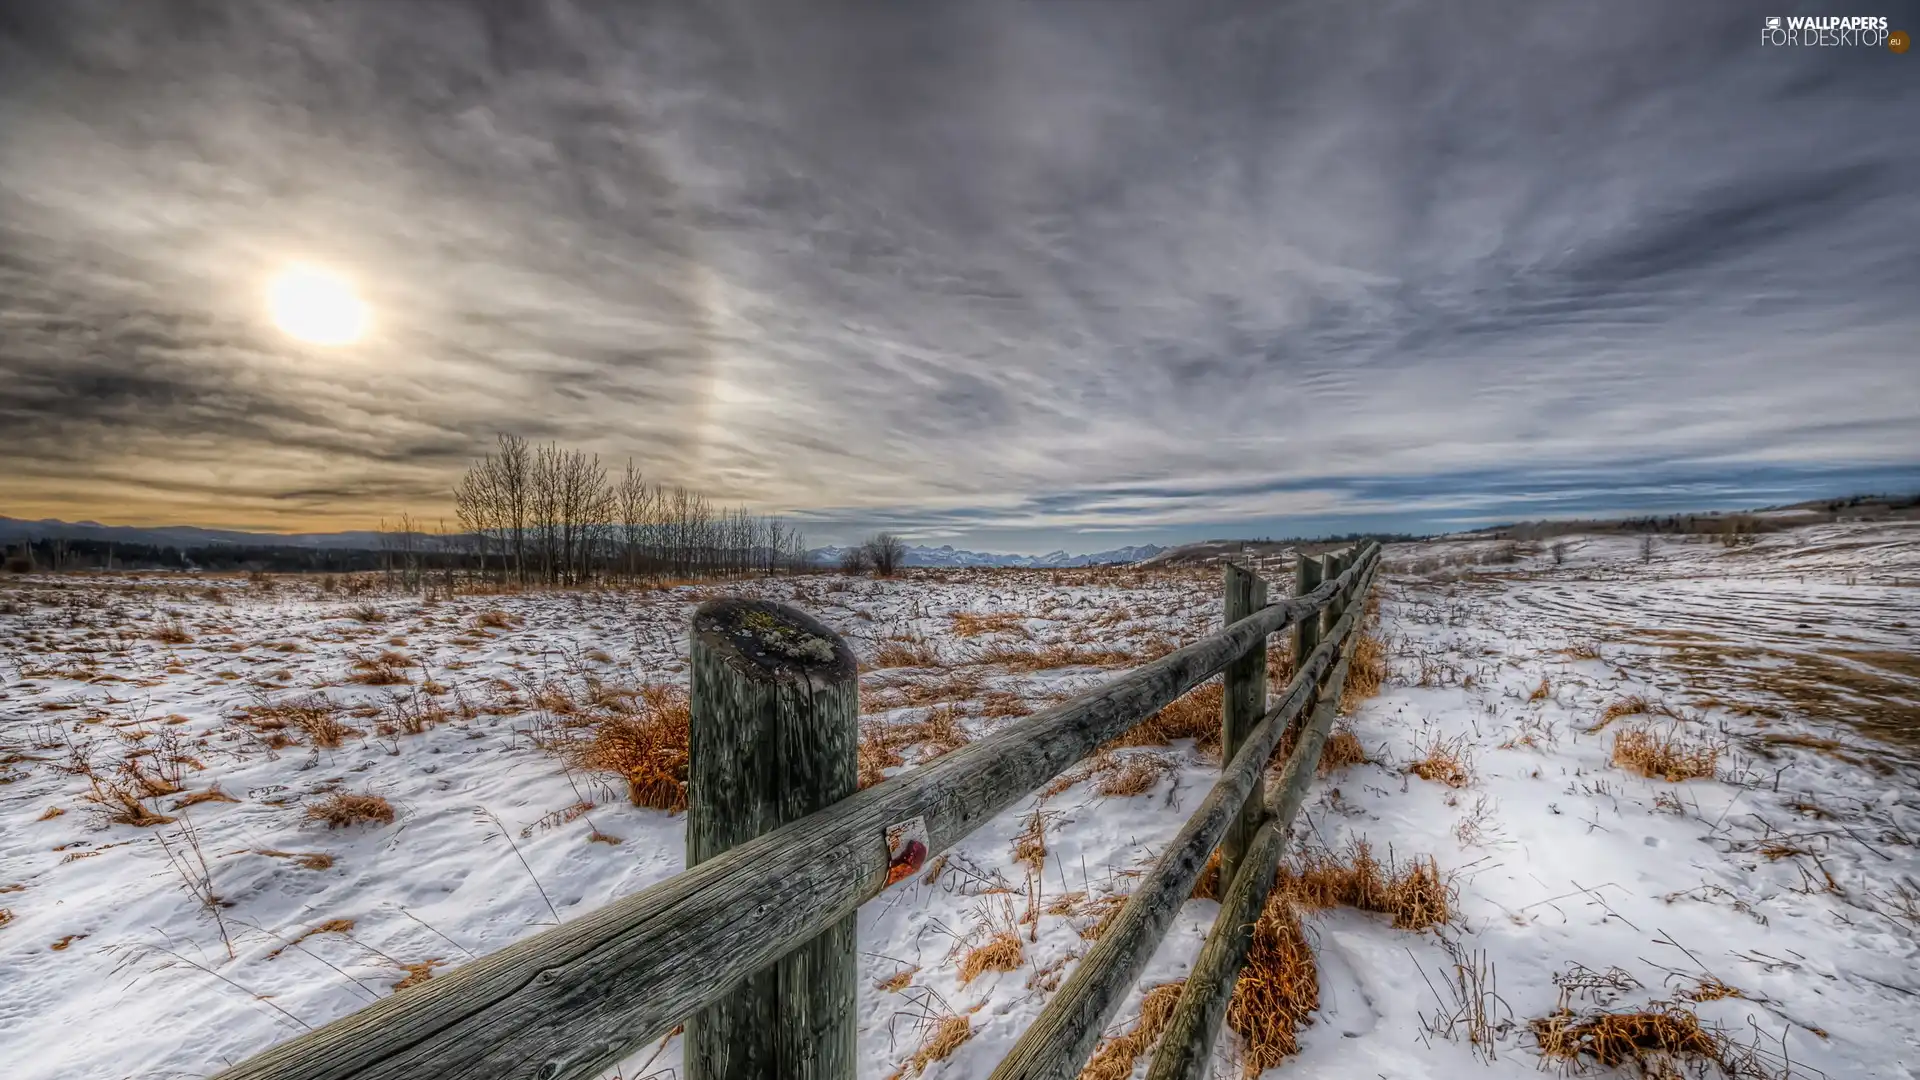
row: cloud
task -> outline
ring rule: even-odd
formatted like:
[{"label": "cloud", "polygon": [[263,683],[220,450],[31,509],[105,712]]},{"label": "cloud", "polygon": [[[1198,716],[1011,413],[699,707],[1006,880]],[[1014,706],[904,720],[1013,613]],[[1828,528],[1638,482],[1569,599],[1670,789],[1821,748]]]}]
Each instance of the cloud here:
[{"label": "cloud", "polygon": [[[301,528],[361,526],[403,510],[436,515],[464,462],[504,429],[635,460],[651,475],[841,531],[883,524],[1050,544],[1081,529],[1175,532],[1516,506],[1515,482],[1562,493],[1537,504],[1578,510],[1589,493],[1658,500],[1645,477],[1742,476],[1756,502],[1776,476],[1853,483],[1912,474],[1916,313],[1903,283],[1920,279],[1920,152],[1902,131],[1905,59],[1872,49],[1767,49],[1738,5],[1542,4],[1520,11],[1371,4],[823,5],[406,4],[30,4],[0,25],[0,420],[8,434],[7,512]],[[295,258],[327,262],[354,277],[376,313],[370,340],[341,351],[295,345],[265,325],[262,293],[273,269]]]}]

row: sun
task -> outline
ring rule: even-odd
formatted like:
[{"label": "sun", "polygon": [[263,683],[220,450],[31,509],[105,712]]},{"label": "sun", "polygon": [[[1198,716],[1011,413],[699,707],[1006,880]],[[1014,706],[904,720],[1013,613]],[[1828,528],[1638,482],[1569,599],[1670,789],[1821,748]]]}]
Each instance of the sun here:
[{"label": "sun", "polygon": [[267,293],[274,323],[290,336],[312,344],[331,346],[351,344],[364,336],[370,321],[370,311],[346,278],[323,268],[306,264],[295,264],[281,271],[271,282]]}]

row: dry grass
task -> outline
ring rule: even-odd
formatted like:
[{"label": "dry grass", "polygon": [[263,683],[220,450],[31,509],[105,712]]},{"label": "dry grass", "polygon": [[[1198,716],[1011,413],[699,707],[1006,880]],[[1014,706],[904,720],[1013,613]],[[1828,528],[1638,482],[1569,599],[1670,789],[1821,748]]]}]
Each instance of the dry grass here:
[{"label": "dry grass", "polygon": [[913,976],[920,970],[917,966],[905,966],[887,978],[879,980],[875,983],[875,988],[883,992],[898,992],[903,990],[912,983]]},{"label": "dry grass", "polygon": [[403,655],[389,650],[372,657],[363,657],[355,661],[347,681],[352,683],[374,686],[405,685],[411,681],[405,669],[413,664],[411,660]]},{"label": "dry grass", "polygon": [[554,747],[575,767],[620,777],[626,781],[631,804],[676,813],[687,808],[686,780],[689,761],[690,731],[690,704],[684,687],[651,684],[638,689],[631,711],[597,720],[589,738],[558,742]]},{"label": "dry grass", "polygon": [[405,976],[392,984],[392,990],[399,991],[408,989],[430,980],[433,976],[433,968],[444,964],[443,958],[435,957],[415,963],[398,963]]},{"label": "dry grass", "polygon": [[1551,696],[1551,688],[1549,680],[1544,675],[1541,681],[1530,693],[1527,699],[1528,703],[1535,703],[1543,701]]},{"label": "dry grass", "polygon": [[1192,899],[1220,900],[1222,896],[1219,879],[1221,854],[1217,848],[1210,856],[1196,880],[1190,895]]},{"label": "dry grass", "polygon": [[161,624],[152,631],[151,635],[154,641],[171,645],[194,643],[195,638],[180,619],[172,618]]},{"label": "dry grass", "polygon": [[921,638],[893,638],[882,642],[875,651],[870,666],[875,669],[896,668],[918,668],[939,666],[939,658],[930,643]]},{"label": "dry grass", "polygon": [[1397,864],[1391,858],[1383,865],[1373,856],[1369,843],[1364,838],[1351,843],[1345,851],[1308,850],[1281,866],[1275,889],[1310,910],[1344,906],[1391,916],[1394,927],[1417,931],[1447,923],[1451,916],[1453,890],[1431,857]]},{"label": "dry grass", "polygon": [[986,613],[968,612],[956,612],[950,615],[953,633],[958,637],[967,638],[988,634],[1003,633],[1013,634],[1026,639],[1032,635],[1024,624],[1026,616],[1009,612]]},{"label": "dry grass", "polygon": [[1596,722],[1586,730],[1590,734],[1600,732],[1615,720],[1630,716],[1643,715],[1660,715],[1675,717],[1674,711],[1666,705],[1652,702],[1642,695],[1635,694],[1617,699],[1607,705]]},{"label": "dry grass", "polygon": [[306,813],[309,820],[325,822],[330,829],[344,827],[366,822],[376,822],[383,825],[392,824],[395,819],[395,813],[390,803],[382,796],[341,792],[336,792],[320,802],[308,805]]},{"label": "dry grass", "polygon": [[1611,758],[1615,765],[1647,777],[1674,782],[1714,776],[1721,748],[1711,743],[1689,739],[1681,734],[1677,723],[1661,730],[1649,725],[1630,727],[1616,734]]},{"label": "dry grass", "polygon": [[1156,756],[1148,754],[1135,754],[1119,760],[1118,766],[1103,770],[1095,790],[1099,795],[1113,797],[1130,797],[1145,794],[1154,789],[1163,775],[1171,770],[1173,764]]},{"label": "dry grass", "polygon": [[258,732],[274,732],[292,728],[301,731],[313,747],[329,749],[338,748],[346,737],[360,735],[360,731],[338,720],[340,706],[322,694],[313,694],[301,698],[259,703],[242,707],[241,719]]},{"label": "dry grass", "polygon": [[1080,648],[1068,642],[1055,642],[1042,646],[1026,647],[998,644],[979,650],[969,657],[970,664],[1000,665],[1016,672],[1029,672],[1079,666],[1124,666],[1140,662],[1137,652],[1118,649]]},{"label": "dry grass", "polygon": [[35,821],[46,821],[64,815],[66,812],[64,808],[57,806],[49,806]]},{"label": "dry grass", "polygon": [[107,822],[138,827],[150,827],[172,823],[175,819],[145,807],[142,791],[119,780],[104,780],[98,777],[89,777],[90,790],[86,798],[98,806]]},{"label": "dry grass", "polygon": [[885,782],[885,769],[905,764],[905,760],[896,747],[889,742],[885,725],[871,726],[863,732],[857,749],[858,783],[860,790]]},{"label": "dry grass", "polygon": [[325,933],[349,934],[355,927],[355,921],[351,919],[338,918],[324,921],[308,928],[290,940],[284,940],[283,944],[266,955],[266,959],[275,959],[287,949],[297,946],[311,937]]},{"label": "dry grass", "polygon": [[1324,776],[1334,771],[1371,761],[1357,735],[1350,729],[1343,726],[1335,729],[1324,745],[1318,764],[1318,774]]},{"label": "dry grass", "polygon": [[1473,781],[1471,755],[1465,735],[1450,739],[1442,737],[1436,732],[1415,748],[1419,756],[1407,766],[1407,771],[1423,779],[1455,788],[1465,787]]},{"label": "dry grass", "polygon": [[1108,748],[1139,746],[1166,746],[1178,739],[1193,739],[1198,748],[1214,748],[1220,746],[1222,715],[1223,683],[1216,678],[1202,684],[1129,729],[1107,744]]},{"label": "dry grass", "polygon": [[1369,630],[1362,630],[1350,658],[1348,671],[1338,706],[1339,712],[1350,713],[1361,702],[1377,695],[1384,684],[1388,673],[1385,643]]},{"label": "dry grass", "polygon": [[1020,833],[1014,839],[1014,858],[1016,862],[1026,865],[1037,873],[1043,872],[1048,851],[1045,840],[1046,818],[1037,804],[1026,820]]},{"label": "dry grass", "polygon": [[291,859],[302,868],[315,871],[321,871],[331,868],[334,862],[333,857],[325,852],[289,852],[271,849],[255,849],[254,854],[270,857]]},{"label": "dry grass", "polygon": [[1122,1034],[1102,1039],[1092,1056],[1079,1074],[1079,1080],[1129,1080],[1134,1071],[1137,1060],[1153,1048],[1169,1024],[1185,983],[1185,979],[1154,986],[1147,991],[1142,1001],[1140,1015],[1129,1029]]},{"label": "dry grass", "polygon": [[1272,892],[1255,926],[1246,964],[1235,984],[1225,1022],[1243,1038],[1244,1076],[1254,1078],[1299,1051],[1296,1032],[1309,1024],[1319,1004],[1316,961],[1306,939],[1295,901],[1283,888]]},{"label": "dry grass", "polygon": [[1016,970],[1024,961],[1024,952],[1020,936],[1012,930],[999,929],[994,931],[982,944],[967,949],[961,956],[958,975],[963,986],[987,972],[1006,972]]},{"label": "dry grass", "polygon": [[1663,1080],[1701,1073],[1704,1066],[1713,1064],[1725,1077],[1757,1075],[1751,1059],[1743,1060],[1721,1033],[1705,1027],[1691,1010],[1672,1002],[1656,1002],[1647,1010],[1577,1014],[1564,1008],[1528,1023],[1543,1057],[1561,1061],[1572,1072],[1628,1068],[1641,1077]]},{"label": "dry grass", "polygon": [[240,801],[225,792],[216,784],[205,790],[189,794],[174,803],[171,808],[176,811],[209,802],[236,803]]},{"label": "dry grass", "polygon": [[893,1074],[890,1080],[906,1075],[918,1075],[933,1063],[947,1059],[953,1052],[970,1039],[973,1032],[969,1020],[964,1016],[950,1015],[933,1022],[921,1044],[905,1064]]}]

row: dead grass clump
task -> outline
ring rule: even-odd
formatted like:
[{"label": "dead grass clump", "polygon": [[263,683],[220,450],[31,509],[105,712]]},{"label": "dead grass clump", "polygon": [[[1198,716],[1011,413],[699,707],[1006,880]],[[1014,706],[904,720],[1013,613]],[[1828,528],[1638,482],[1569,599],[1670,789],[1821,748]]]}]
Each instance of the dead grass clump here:
[{"label": "dead grass clump", "polygon": [[1386,648],[1384,643],[1369,630],[1362,630],[1349,659],[1348,671],[1338,706],[1340,712],[1349,713],[1361,702],[1378,694],[1387,678]]},{"label": "dead grass clump", "polygon": [[1423,779],[1455,788],[1465,787],[1472,782],[1471,755],[1465,735],[1450,739],[1442,737],[1436,732],[1424,743],[1415,747],[1419,756],[1407,766],[1407,771]]},{"label": "dead grass clump", "polygon": [[589,738],[560,744],[561,753],[576,767],[619,776],[627,782],[630,803],[674,813],[687,809],[686,777],[689,763],[690,713],[687,692],[679,686],[651,685],[640,688],[635,711],[597,721]]},{"label": "dead grass clump", "polygon": [[1199,748],[1219,747],[1221,734],[1223,683],[1215,678],[1197,687],[1126,731],[1108,744],[1107,748],[1169,745],[1176,739],[1191,738]]},{"label": "dead grass clump", "polygon": [[352,664],[353,673],[348,677],[348,682],[374,686],[403,685],[411,682],[405,669],[412,663],[405,655],[386,650],[377,656],[360,658]]},{"label": "dead grass clump", "polygon": [[1530,1021],[1529,1026],[1544,1057],[1558,1059],[1577,1071],[1596,1065],[1607,1070],[1630,1066],[1644,1078],[1684,1077],[1687,1065],[1715,1064],[1727,1075],[1741,1075],[1730,1056],[1725,1038],[1702,1026],[1697,1016],[1683,1005],[1657,1001],[1652,1009],[1627,1012],[1596,1011],[1580,1015],[1566,1009]]},{"label": "dead grass clump", "polygon": [[1548,679],[1544,675],[1541,681],[1530,693],[1527,699],[1528,703],[1535,703],[1546,700],[1551,694],[1551,687]]},{"label": "dead grass clump", "polygon": [[1020,937],[1015,931],[1001,929],[996,931],[982,944],[969,949],[962,955],[959,967],[959,982],[965,984],[990,971],[1004,972],[1016,970],[1024,960],[1024,951]]},{"label": "dead grass clump", "polygon": [[517,625],[513,617],[503,610],[495,608],[482,611],[473,618],[472,625],[477,628],[511,629]]},{"label": "dead grass clump", "polygon": [[1417,931],[1444,924],[1450,919],[1453,890],[1431,857],[1398,864],[1390,858],[1384,865],[1375,858],[1366,839],[1358,839],[1339,854],[1328,849],[1308,850],[1280,867],[1275,889],[1307,908],[1320,909],[1343,906],[1391,916],[1393,927]]},{"label": "dead grass clump", "polygon": [[950,1015],[933,1022],[924,1040],[909,1059],[889,1080],[910,1074],[917,1076],[933,1063],[945,1060],[971,1037],[973,1033],[970,1022],[964,1015]]},{"label": "dead grass clump", "polygon": [[386,621],[386,614],[379,609],[370,605],[362,604],[349,609],[346,613],[346,617],[365,624],[376,624]]},{"label": "dead grass clump", "polygon": [[1024,623],[1026,616],[1010,612],[983,613],[962,611],[950,615],[954,635],[965,638],[997,633],[1009,633],[1025,638],[1032,636]]},{"label": "dead grass clump", "polygon": [[1155,756],[1147,754],[1136,754],[1127,757],[1115,768],[1103,772],[1095,790],[1101,796],[1126,797],[1141,795],[1153,790],[1162,775],[1170,770],[1171,764]]},{"label": "dead grass clump", "polygon": [[64,815],[66,812],[64,808],[57,806],[49,806],[35,821],[46,821]]},{"label": "dead grass clump", "polygon": [[138,827],[150,827],[172,823],[176,819],[151,810],[142,802],[143,795],[139,789],[117,780],[103,780],[98,777],[90,777],[91,790],[85,798],[98,805],[107,822]]},{"label": "dead grass clump", "polygon": [[1325,743],[1318,764],[1318,774],[1323,776],[1340,769],[1366,763],[1371,760],[1356,734],[1350,729],[1343,726],[1335,729]]},{"label": "dead grass clump", "polygon": [[160,643],[173,645],[193,643],[195,638],[180,619],[174,618],[166,621],[154,629],[151,636]]},{"label": "dead grass clump", "polygon": [[939,667],[938,655],[925,639],[914,638],[905,639],[895,638],[882,642],[875,652],[871,665],[875,669],[891,668]]},{"label": "dead grass clump", "polygon": [[340,706],[324,695],[314,694],[305,697],[258,703],[241,707],[241,718],[253,729],[260,732],[274,732],[292,728],[302,731],[312,746],[328,749],[339,747],[345,738],[360,734],[359,730],[340,721],[338,717]]},{"label": "dead grass clump", "polygon": [[1045,840],[1046,820],[1037,804],[1024,823],[1022,831],[1015,838],[1014,860],[1018,863],[1025,864],[1036,872],[1043,872],[1048,851]]},{"label": "dead grass clump", "polygon": [[1607,705],[1596,722],[1587,729],[1588,733],[1597,733],[1606,727],[1614,720],[1628,716],[1650,714],[1650,706],[1648,701],[1643,695],[1631,695],[1616,700]]},{"label": "dead grass clump", "polygon": [[1220,900],[1222,896],[1219,878],[1220,874],[1221,854],[1217,848],[1210,856],[1196,880],[1190,895],[1192,899]]},{"label": "dead grass clump", "polygon": [[445,964],[441,958],[435,957],[420,962],[397,964],[406,975],[392,984],[392,989],[396,991],[405,990],[430,980],[433,976],[433,968]]},{"label": "dead grass clump", "polygon": [[1030,715],[1035,711],[1020,695],[1007,691],[988,691],[980,701],[980,715],[987,718],[1015,718]]},{"label": "dead grass clump", "polygon": [[316,871],[321,871],[331,868],[334,862],[332,855],[322,852],[309,852],[305,853],[289,852],[271,849],[256,849],[253,853],[267,857],[292,859],[295,863],[305,869]]},{"label": "dead grass clump", "polygon": [[887,739],[883,725],[879,730],[871,728],[862,734],[857,751],[858,781],[860,790],[885,782],[885,769],[905,764],[905,759]]},{"label": "dead grass clump", "polygon": [[1103,1039],[1079,1075],[1079,1080],[1128,1080],[1133,1074],[1137,1060],[1153,1048],[1169,1024],[1185,984],[1183,979],[1151,987],[1143,998],[1139,1017],[1125,1033]]},{"label": "dead grass clump", "polygon": [[208,789],[190,794],[175,802],[171,808],[176,811],[209,802],[236,803],[241,801],[224,792],[216,783]]},{"label": "dead grass clump", "polygon": [[879,743],[895,751],[915,746],[922,747],[922,760],[942,755],[969,743],[973,738],[964,726],[965,713],[954,705],[946,704],[933,707],[919,720],[881,726],[877,728]]},{"label": "dead grass clump", "polygon": [[1312,1022],[1312,1014],[1319,1006],[1317,966],[1305,935],[1294,900],[1279,889],[1270,895],[1255,928],[1246,964],[1236,983],[1228,1006],[1226,1022],[1244,1041],[1244,1076],[1255,1077],[1299,1051],[1297,1032]]},{"label": "dead grass clump", "polygon": [[265,958],[270,960],[278,957],[288,948],[296,947],[313,936],[326,933],[350,934],[356,925],[354,919],[338,918],[324,921],[306,929],[291,940],[285,940],[281,946],[268,953]]},{"label": "dead grass clump", "polygon": [[394,823],[395,814],[391,804],[384,798],[376,795],[336,792],[322,801],[308,806],[306,813],[309,820],[322,821],[331,829],[367,822],[376,822],[383,825]]},{"label": "dead grass clump", "polygon": [[1612,754],[1613,764],[1644,776],[1674,782],[1714,776],[1721,748],[1716,745],[1686,738],[1674,723],[1662,731],[1649,725],[1628,728],[1616,734]]}]

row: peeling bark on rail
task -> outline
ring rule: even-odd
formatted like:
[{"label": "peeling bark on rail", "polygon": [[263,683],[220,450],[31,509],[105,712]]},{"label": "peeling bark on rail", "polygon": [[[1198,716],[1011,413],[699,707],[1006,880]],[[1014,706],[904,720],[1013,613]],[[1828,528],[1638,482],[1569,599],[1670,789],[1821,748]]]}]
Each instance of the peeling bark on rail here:
[{"label": "peeling bark on rail", "polygon": [[217,1075],[223,1080],[586,1080],[642,1048],[767,964],[831,927],[885,887],[888,863],[885,829],[915,817],[925,820],[930,855],[953,844],[1097,748],[1183,694],[1274,633],[1318,612],[1338,590],[1358,578],[1357,569],[1304,595],[1272,603],[1219,632],[933,762],[740,845],[682,874],[571,920],[261,1053]]},{"label": "peeling bark on rail", "polygon": [[[1349,616],[1332,628],[1296,674],[1285,696],[1255,727],[1216,784],[1118,912],[1110,926],[992,1074],[990,1080],[1060,1080],[1077,1075],[1093,1051],[1101,1033],[1164,938],[1175,914],[1191,893],[1199,873],[1266,767],[1282,733],[1300,713],[1312,706],[1320,678],[1333,665],[1357,622]],[[1378,561],[1371,547],[1353,561],[1363,575]],[[1262,872],[1249,851],[1241,875]],[[1334,579],[1343,589],[1354,580],[1349,574]],[[1263,871],[1270,882],[1273,871],[1270,864]]]}]

